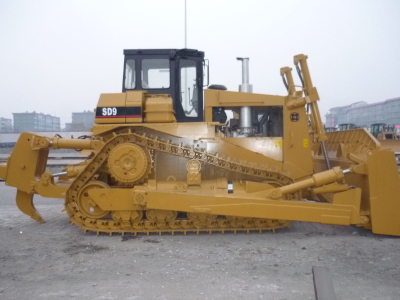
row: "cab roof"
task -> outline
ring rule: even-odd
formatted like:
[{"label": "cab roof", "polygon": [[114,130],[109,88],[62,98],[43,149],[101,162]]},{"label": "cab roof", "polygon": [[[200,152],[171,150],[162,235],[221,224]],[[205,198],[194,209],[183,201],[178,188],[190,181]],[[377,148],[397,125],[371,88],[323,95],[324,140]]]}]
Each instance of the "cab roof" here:
[{"label": "cab roof", "polygon": [[197,49],[125,49],[123,53],[125,54],[123,55],[169,55],[170,57],[183,56],[187,56],[204,57],[204,52],[196,50]]}]

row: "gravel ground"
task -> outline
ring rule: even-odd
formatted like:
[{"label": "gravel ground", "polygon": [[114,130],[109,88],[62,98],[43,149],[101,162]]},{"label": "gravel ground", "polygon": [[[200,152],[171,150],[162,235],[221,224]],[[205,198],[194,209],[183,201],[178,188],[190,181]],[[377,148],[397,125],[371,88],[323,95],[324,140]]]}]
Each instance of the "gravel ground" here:
[{"label": "gravel ground", "polygon": [[123,240],[120,235],[113,236],[86,234],[76,226],[71,226],[63,209],[63,201],[59,199],[46,199],[35,195],[35,206],[48,223],[39,224],[20,212],[15,204],[15,190],[0,183],[0,299],[63,299],[67,298],[88,299],[309,299],[315,299],[311,266],[327,266],[331,271],[338,299],[400,299],[400,238],[375,235],[366,230],[354,227],[335,226],[294,222],[290,229],[279,230],[275,233],[229,234],[219,234],[144,236]]}]

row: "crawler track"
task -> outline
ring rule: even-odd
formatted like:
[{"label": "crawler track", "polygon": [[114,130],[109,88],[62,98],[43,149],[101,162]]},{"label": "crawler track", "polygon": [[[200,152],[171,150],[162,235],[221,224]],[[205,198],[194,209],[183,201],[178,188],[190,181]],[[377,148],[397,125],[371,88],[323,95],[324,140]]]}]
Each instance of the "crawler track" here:
[{"label": "crawler track", "polygon": [[[84,213],[78,203],[79,192],[89,183],[94,180],[101,169],[106,163],[110,153],[114,148],[123,143],[132,143],[142,146],[149,150],[152,156],[158,151],[190,159],[196,159],[205,164],[209,164],[217,167],[245,175],[250,175],[258,178],[262,181],[272,181],[284,185],[292,183],[292,179],[286,175],[268,168],[268,166],[257,166],[251,163],[244,163],[208,153],[203,149],[191,148],[169,143],[171,141],[162,141],[157,137],[151,137],[145,134],[142,135],[130,132],[126,133],[115,134],[92,159],[86,167],[72,183],[66,194],[65,208],[72,223],[77,225],[85,231],[92,231],[98,234],[102,232],[111,234],[116,233],[131,233],[135,234],[142,233],[148,234],[153,233],[170,233],[181,232],[185,234],[189,232],[210,232],[233,232],[242,231],[246,232],[272,230],[288,227],[291,222],[282,220],[247,218],[239,218],[209,215],[197,220],[189,217],[170,220],[154,220],[120,221],[110,218],[110,214],[103,218],[93,218]],[[297,194],[288,196],[292,199],[298,198]]]}]

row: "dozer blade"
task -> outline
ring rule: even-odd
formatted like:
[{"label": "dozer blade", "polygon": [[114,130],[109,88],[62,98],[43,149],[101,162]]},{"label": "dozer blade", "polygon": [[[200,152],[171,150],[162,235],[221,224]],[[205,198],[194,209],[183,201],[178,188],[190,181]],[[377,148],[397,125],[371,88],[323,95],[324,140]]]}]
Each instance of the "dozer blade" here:
[{"label": "dozer blade", "polygon": [[41,223],[44,223],[44,221],[40,214],[37,212],[35,206],[34,208],[33,199],[34,194],[30,194],[20,190],[17,190],[16,202],[19,209],[24,213],[29,216],[33,219]]},{"label": "dozer blade", "polygon": [[373,233],[400,236],[400,179],[394,153],[389,150],[373,150],[368,157],[368,164],[370,196],[370,204],[372,227]]}]

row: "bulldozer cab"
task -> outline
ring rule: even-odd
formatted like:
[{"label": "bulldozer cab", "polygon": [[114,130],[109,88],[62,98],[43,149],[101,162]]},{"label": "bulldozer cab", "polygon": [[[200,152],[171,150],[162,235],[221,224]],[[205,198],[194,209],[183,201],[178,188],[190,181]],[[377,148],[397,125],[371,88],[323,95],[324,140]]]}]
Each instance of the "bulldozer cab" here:
[{"label": "bulldozer cab", "polygon": [[354,124],[350,123],[345,123],[347,124],[339,124],[339,131],[341,131],[355,129],[360,128]]},{"label": "bulldozer cab", "polygon": [[325,129],[325,132],[333,132],[337,131],[337,128],[333,127],[325,127],[324,131]]},{"label": "bulldozer cab", "polygon": [[[122,92],[144,90],[151,94],[167,94],[171,96],[176,118],[178,122],[202,122],[204,118],[203,109],[203,83],[209,79],[204,80],[204,74],[208,75],[208,65],[204,59],[204,52],[190,49],[150,49],[146,50],[124,50],[124,66]],[[207,72],[203,72],[206,68]]]},{"label": "bulldozer cab", "polygon": [[377,124],[373,124],[371,125],[371,129],[370,131],[372,135],[376,138],[378,137],[378,135],[384,131],[385,124],[383,123],[375,123]]}]

